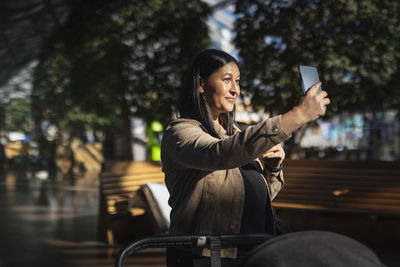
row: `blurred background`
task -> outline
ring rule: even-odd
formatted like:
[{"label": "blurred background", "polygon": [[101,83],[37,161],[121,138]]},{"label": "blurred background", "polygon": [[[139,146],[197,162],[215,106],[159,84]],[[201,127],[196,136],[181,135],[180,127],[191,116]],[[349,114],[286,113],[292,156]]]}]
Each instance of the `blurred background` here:
[{"label": "blurred background", "polygon": [[[3,0],[0,4],[0,189],[1,237],[0,266],[51,266],[55,264],[69,266],[110,266],[118,245],[110,245],[98,238],[99,218],[101,211],[101,172],[106,172],[105,163],[122,162],[159,162],[161,133],[168,122],[179,115],[176,105],[186,70],[196,55],[206,48],[222,49],[239,59],[241,74],[241,96],[236,107],[236,119],[241,122],[254,123],[290,110],[302,94],[298,65],[312,65],[318,68],[323,89],[327,91],[331,100],[326,116],[299,129],[284,145],[287,158],[294,161],[306,160],[374,162],[399,162],[400,158],[400,7],[399,1],[351,0],[278,0],[274,1],[256,0],[113,0]],[[400,261],[386,251],[395,251],[398,247],[379,249],[389,266],[396,266]],[[394,193],[391,200],[399,201],[399,193]],[[400,178],[391,177],[397,187]],[[164,264],[161,259],[148,265]]]}]

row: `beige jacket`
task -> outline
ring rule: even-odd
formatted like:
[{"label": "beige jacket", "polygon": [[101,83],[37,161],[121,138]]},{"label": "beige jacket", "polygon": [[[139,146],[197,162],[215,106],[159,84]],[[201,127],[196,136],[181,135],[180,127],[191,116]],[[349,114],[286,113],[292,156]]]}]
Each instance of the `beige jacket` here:
[{"label": "beige jacket", "polygon": [[[187,119],[178,119],[170,123],[164,132],[161,149],[161,157],[166,185],[170,193],[169,203],[172,208],[170,216],[171,221],[170,228],[170,234],[212,234],[239,233],[244,201],[244,185],[239,167],[255,160],[273,146],[291,137],[281,130],[281,115],[249,127],[241,133],[237,128],[234,135],[228,137],[224,128],[219,125],[214,125],[221,139],[216,138],[206,133],[201,123],[195,120]],[[266,174],[266,179],[269,189],[271,201],[281,188],[283,183],[283,173]]]}]

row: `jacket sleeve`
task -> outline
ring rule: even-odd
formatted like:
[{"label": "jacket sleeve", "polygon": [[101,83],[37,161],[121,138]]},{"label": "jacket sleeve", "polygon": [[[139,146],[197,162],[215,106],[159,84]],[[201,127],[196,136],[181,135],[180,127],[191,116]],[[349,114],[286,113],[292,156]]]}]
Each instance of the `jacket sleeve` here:
[{"label": "jacket sleeve", "polygon": [[269,189],[270,191],[270,195],[271,201],[276,197],[278,193],[283,187],[284,183],[284,179],[283,172],[282,170],[278,172],[271,172],[264,170],[264,176],[268,184]]},{"label": "jacket sleeve", "polygon": [[188,168],[209,171],[236,168],[250,162],[260,156],[273,146],[291,137],[281,130],[281,115],[259,123],[233,135],[222,139],[216,138],[206,133],[197,121],[187,120],[170,125],[164,133],[162,144],[162,158],[163,164],[171,164],[176,168]]}]

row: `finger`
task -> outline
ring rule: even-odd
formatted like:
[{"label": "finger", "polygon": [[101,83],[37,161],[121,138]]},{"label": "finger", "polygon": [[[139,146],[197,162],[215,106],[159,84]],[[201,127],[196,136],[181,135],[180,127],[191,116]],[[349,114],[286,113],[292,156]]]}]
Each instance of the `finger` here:
[{"label": "finger", "polygon": [[308,91],[307,94],[310,94],[315,95],[317,91],[320,87],[322,83],[320,82],[315,83]]},{"label": "finger", "polygon": [[263,154],[263,157],[266,158],[273,158],[277,156],[277,154],[278,156],[280,151],[278,150],[274,150],[276,151],[270,151]]},{"label": "finger", "polygon": [[276,149],[276,150],[267,151],[264,155],[269,157],[271,158],[276,156],[280,154],[281,152],[281,150],[280,149]]},{"label": "finger", "polygon": [[285,157],[285,153],[282,146],[280,145],[279,145],[276,150],[270,151],[264,154],[265,159],[266,158],[271,158],[269,159],[276,158],[283,158]]},{"label": "finger", "polygon": [[268,151],[265,153],[263,155],[264,158],[272,158],[279,157],[280,153],[281,155],[281,150],[275,150],[271,151]]},{"label": "finger", "polygon": [[324,106],[325,105],[329,105],[331,102],[329,98],[324,98],[323,101]]},{"label": "finger", "polygon": [[323,90],[317,94],[323,98],[327,97],[328,95],[328,93],[326,91]]},{"label": "finger", "polygon": [[284,155],[282,153],[278,152],[276,153],[275,153],[269,156],[266,157],[269,159],[283,159],[284,157]]},{"label": "finger", "polygon": [[275,153],[274,151],[270,151],[263,154],[264,159],[265,158],[270,158],[271,155]]},{"label": "finger", "polygon": [[270,152],[280,150],[278,149],[282,146],[279,144],[277,144],[275,145],[268,150],[267,152]]}]

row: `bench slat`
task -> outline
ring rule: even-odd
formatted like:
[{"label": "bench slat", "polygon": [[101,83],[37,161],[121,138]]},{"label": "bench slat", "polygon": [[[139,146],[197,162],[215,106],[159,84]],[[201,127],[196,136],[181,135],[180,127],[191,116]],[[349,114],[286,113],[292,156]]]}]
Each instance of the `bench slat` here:
[{"label": "bench slat", "polygon": [[105,177],[101,177],[100,179],[103,184],[112,183],[118,183],[122,181],[133,180],[143,180],[151,178],[156,177],[164,179],[164,175],[161,171],[160,173],[151,173],[132,175],[115,176]]},{"label": "bench slat", "polygon": [[103,163],[103,170],[100,176],[103,177],[107,177],[108,175],[115,176],[119,176],[131,174],[133,175],[137,174],[152,173],[158,173],[162,172],[161,166],[161,162],[141,162],[137,161],[133,162],[129,161],[124,161],[120,162],[107,162]]},{"label": "bench slat", "polygon": [[400,188],[387,187],[371,188],[371,186],[363,185],[365,186],[356,185],[358,186],[353,186],[337,184],[316,184],[294,183],[289,184],[285,185],[279,194],[284,193],[301,191],[312,192],[316,194],[327,192],[331,192],[334,190],[344,190],[348,189],[350,191],[354,193],[368,194],[374,197],[382,195],[388,195],[391,197],[400,198]]},{"label": "bench slat", "polygon": [[370,205],[365,206],[365,205],[350,206],[346,206],[334,207],[321,204],[309,203],[282,202],[273,202],[273,206],[277,208],[290,209],[296,210],[297,209],[301,210],[318,211],[336,213],[366,213],[380,215],[399,215],[400,209],[388,210],[382,209],[381,205],[375,208]]},{"label": "bench slat", "polygon": [[370,198],[366,197],[350,196],[347,194],[336,197],[331,195],[321,195],[299,194],[286,194],[276,198],[276,201],[292,200],[295,201],[313,201],[316,203],[324,201],[332,204],[333,205],[340,203],[366,203],[386,205],[393,205],[398,206],[399,200],[387,198]]},{"label": "bench slat", "polygon": [[322,179],[326,180],[328,179],[343,180],[366,181],[380,181],[390,183],[400,183],[400,175],[386,175],[380,174],[374,175],[370,173],[369,174],[353,173],[352,174],[346,173],[342,173],[320,172],[295,172],[291,170],[284,170],[284,176],[289,177],[293,179],[299,179],[304,178],[316,180]]},{"label": "bench slat", "polygon": [[127,180],[127,179],[119,181],[119,182],[103,184],[102,189],[105,190],[112,188],[126,188],[132,186],[141,185],[145,183],[152,182],[163,182],[165,178],[161,177],[149,177],[146,179],[141,178],[139,179],[133,179]]}]

